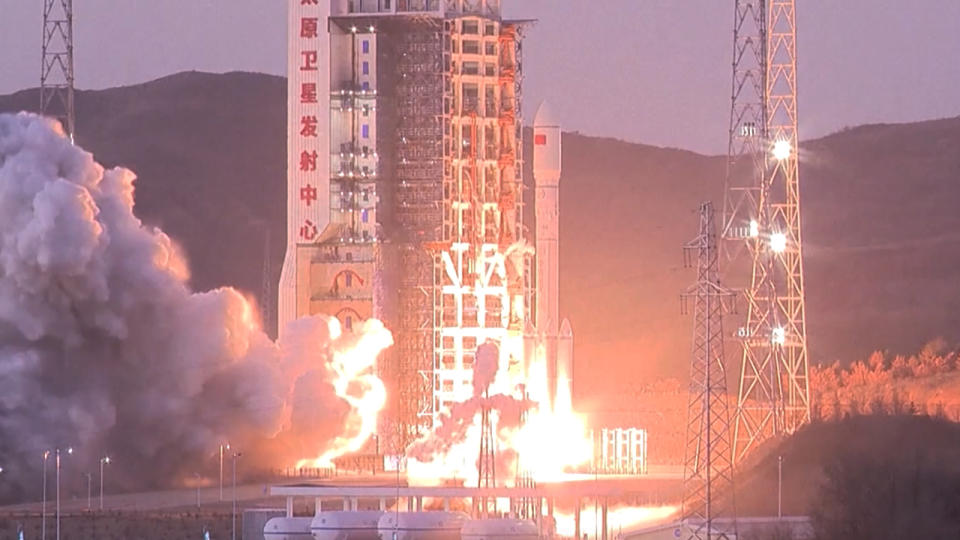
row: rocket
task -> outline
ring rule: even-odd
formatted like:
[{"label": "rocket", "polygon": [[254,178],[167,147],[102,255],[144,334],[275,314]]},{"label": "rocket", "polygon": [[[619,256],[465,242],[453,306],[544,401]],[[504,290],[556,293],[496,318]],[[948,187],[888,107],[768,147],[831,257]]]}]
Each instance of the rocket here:
[{"label": "rocket", "polygon": [[547,385],[550,403],[556,406],[557,396],[567,400],[571,399],[573,374],[572,353],[573,334],[568,321],[564,320],[562,333],[559,309],[559,187],[561,173],[561,126],[545,101],[540,106],[535,116],[533,135],[533,164],[535,184],[536,248],[536,312],[537,336],[545,355],[547,370]]}]

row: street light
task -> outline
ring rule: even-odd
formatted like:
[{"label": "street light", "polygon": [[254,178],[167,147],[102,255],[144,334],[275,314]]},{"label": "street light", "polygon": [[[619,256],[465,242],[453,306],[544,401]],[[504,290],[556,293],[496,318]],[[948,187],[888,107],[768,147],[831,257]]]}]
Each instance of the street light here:
[{"label": "street light", "polygon": [[200,491],[201,481],[201,477],[199,473],[193,473],[196,480],[196,506],[199,511],[201,506]]},{"label": "street light", "polygon": [[772,154],[774,158],[778,161],[782,161],[790,157],[792,150],[792,146],[790,141],[784,140],[778,140],[773,144]]},{"label": "street light", "polygon": [[105,456],[99,459],[100,465],[100,484],[99,503],[99,507],[100,511],[104,511],[104,466],[112,462],[109,456]]},{"label": "street light", "polygon": [[785,328],[781,327],[775,327],[772,331],[771,339],[774,344],[779,345],[784,345],[786,338],[786,332]]},{"label": "street light", "polygon": [[238,452],[233,454],[232,458],[232,484],[233,498],[232,505],[231,528],[231,540],[236,540],[236,520],[237,502],[236,479],[236,467],[238,458],[243,454]]},{"label": "street light", "polygon": [[[60,521],[61,516],[60,503],[60,482],[61,460],[61,451],[58,447],[55,452],[56,470],[56,539],[60,540]],[[73,447],[69,447],[65,450],[68,455],[73,453]]]},{"label": "street light", "polygon": [[787,243],[787,239],[786,234],[780,232],[771,234],[770,240],[770,249],[775,253],[782,253],[786,251]]},{"label": "street light", "polygon": [[782,474],[783,456],[778,454],[778,491],[777,495],[778,515],[778,519],[782,519]]},{"label": "street light", "polygon": [[219,448],[219,500],[223,502],[223,463],[224,449],[229,450],[230,448],[229,442],[225,444],[221,444]]},{"label": "street light", "polygon": [[89,472],[83,474],[87,480],[88,491],[87,504],[86,510],[89,512],[91,509],[91,498],[92,474]]},{"label": "street light", "polygon": [[45,450],[43,453],[42,482],[43,486],[42,487],[42,534],[41,536],[42,540],[46,540],[46,495],[47,491],[46,472],[46,466],[48,458],[50,454],[50,450]]}]

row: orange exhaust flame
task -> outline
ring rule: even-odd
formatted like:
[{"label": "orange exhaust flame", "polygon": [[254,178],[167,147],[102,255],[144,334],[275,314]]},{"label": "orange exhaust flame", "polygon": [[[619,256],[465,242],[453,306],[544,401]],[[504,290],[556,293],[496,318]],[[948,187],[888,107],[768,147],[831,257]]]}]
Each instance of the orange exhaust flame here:
[{"label": "orange exhaust flame", "polygon": [[[539,482],[555,481],[567,477],[572,468],[588,463],[592,457],[592,442],[586,428],[586,417],[573,411],[568,384],[559,384],[552,407],[549,402],[546,363],[544,349],[540,348],[525,374],[515,374],[501,368],[489,389],[490,394],[500,394],[520,398],[523,394],[534,406],[527,411],[525,421],[519,426],[508,429],[497,428],[496,453],[501,464],[505,455],[515,455],[518,461],[497,470],[497,485],[514,486],[519,471]],[[447,451],[425,462],[412,458],[407,463],[408,481],[413,485],[436,485],[446,480],[463,480],[466,485],[475,485],[478,479],[478,462],[481,433],[479,409],[474,415],[463,439],[451,445]],[[501,366],[509,365],[510,352],[505,349],[501,351]],[[494,410],[491,415],[495,426],[500,416]],[[567,374],[560,372],[559,379],[567,381]],[[430,434],[423,438],[428,439],[436,434]]]},{"label": "orange exhaust flame", "polygon": [[[607,521],[608,537],[616,538],[621,531],[642,527],[655,525],[666,521],[675,515],[679,509],[677,506],[665,506],[635,507],[619,507],[609,509]],[[583,508],[580,513],[580,533],[593,538],[602,537],[602,521],[601,510],[592,508]],[[555,512],[557,534],[564,537],[573,537],[575,533],[575,513]],[[595,532],[599,535],[594,536]]]},{"label": "orange exhaust flame", "polygon": [[295,467],[330,467],[335,458],[359,450],[369,441],[376,430],[378,415],[385,405],[387,396],[385,386],[376,374],[376,364],[379,354],[393,343],[392,336],[380,321],[370,318],[352,333],[343,334],[338,318],[330,318],[330,334],[333,341],[331,359],[326,367],[336,394],[350,405],[353,417],[347,432],[338,436],[318,458],[300,460]]}]

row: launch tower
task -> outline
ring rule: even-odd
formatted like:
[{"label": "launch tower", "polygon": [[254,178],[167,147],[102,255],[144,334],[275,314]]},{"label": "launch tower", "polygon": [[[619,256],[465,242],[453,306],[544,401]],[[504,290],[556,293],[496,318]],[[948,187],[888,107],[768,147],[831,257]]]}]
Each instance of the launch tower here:
[{"label": "launch tower", "polygon": [[387,451],[398,451],[428,427],[449,404],[472,396],[472,368],[476,347],[488,340],[499,342],[503,372],[522,372],[526,338],[534,321],[533,257],[522,227],[521,22],[503,20],[499,0],[289,0],[288,173],[287,248],[278,293],[278,328],[295,318],[316,313],[335,315],[347,331],[369,317],[381,319],[393,333],[395,344],[382,358],[379,367],[390,397],[379,437]]}]

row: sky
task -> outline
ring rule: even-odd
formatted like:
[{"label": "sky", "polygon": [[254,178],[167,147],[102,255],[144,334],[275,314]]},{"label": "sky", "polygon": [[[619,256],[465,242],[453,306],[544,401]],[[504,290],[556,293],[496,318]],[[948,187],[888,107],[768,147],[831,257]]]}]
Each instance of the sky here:
[{"label": "sky", "polygon": [[[528,121],[540,100],[549,100],[566,130],[716,154],[725,153],[730,94],[733,2],[729,0],[504,0],[506,17],[538,19],[524,42],[525,114]],[[862,123],[911,121],[960,115],[960,0],[798,0],[799,134],[808,139]],[[184,70],[220,72],[239,70],[285,75],[286,33],[285,0],[74,0],[76,85],[79,89],[96,89],[143,82]],[[40,0],[0,0],[0,95],[39,85],[41,6]]]}]

